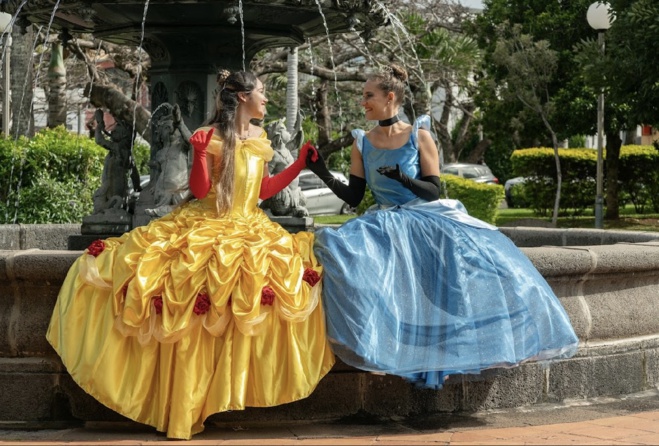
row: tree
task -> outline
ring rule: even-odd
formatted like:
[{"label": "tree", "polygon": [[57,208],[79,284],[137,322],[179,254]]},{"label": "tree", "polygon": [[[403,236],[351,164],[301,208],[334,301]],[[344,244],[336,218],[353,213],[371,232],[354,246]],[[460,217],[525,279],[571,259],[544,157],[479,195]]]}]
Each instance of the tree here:
[{"label": "tree", "polygon": [[[432,113],[435,132],[447,160],[457,160],[469,142],[470,131],[476,122],[475,105],[471,96],[475,85],[471,76],[479,61],[480,53],[474,40],[462,34],[462,25],[470,13],[463,6],[440,0],[426,0],[412,3],[401,0],[388,2],[387,12],[390,24],[386,27],[360,34],[348,33],[331,37],[319,36],[298,47],[299,60],[298,65],[299,73],[304,74],[300,81],[301,109],[309,111],[317,127],[317,144],[322,154],[327,156],[351,144],[353,139],[350,133],[351,128],[367,126],[358,102],[367,72],[395,62],[405,67],[409,75],[409,94],[404,106],[405,113],[411,119],[431,112],[431,98],[440,96],[444,98],[442,107]],[[285,73],[287,52],[283,51],[264,51],[252,61],[251,68],[260,75]],[[270,76],[269,95],[276,95],[283,78]],[[460,131],[452,131],[450,120],[458,120]],[[274,96],[270,106],[275,110],[279,101]],[[480,151],[487,149],[486,140]]]},{"label": "tree", "polygon": [[521,33],[521,26],[516,25],[511,28],[500,28],[500,37],[497,42],[493,55],[498,64],[505,72],[505,83],[498,88],[499,95],[505,103],[513,105],[518,102],[528,109],[537,114],[551,137],[556,167],[557,181],[557,187],[552,218],[553,226],[557,223],[561,192],[562,178],[560,160],[558,153],[558,139],[552,123],[555,113],[555,102],[549,91],[549,87],[555,75],[558,59],[557,53],[550,48],[547,41],[535,42],[531,36]]},{"label": "tree", "polygon": [[606,64],[599,68],[605,72],[607,93],[610,101],[627,104],[628,119],[637,124],[646,124],[659,126],[659,72],[656,65],[656,56],[659,52],[659,41],[656,36],[659,31],[659,4],[652,0],[611,0],[610,3],[614,10],[615,20],[607,34]]},{"label": "tree", "polygon": [[[574,0],[570,1],[540,0],[529,2],[522,0],[485,0],[485,9],[469,29],[478,40],[485,53],[485,61],[480,92],[477,98],[484,115],[483,123],[485,133],[495,140],[510,141],[518,147],[543,145],[552,139],[539,117],[519,112],[524,106],[520,103],[516,108],[506,107],[488,85],[497,85],[506,81],[505,74],[497,63],[494,55],[497,39],[496,28],[504,23],[519,24],[522,32],[533,36],[535,41],[546,40],[558,56],[556,72],[548,86],[548,91],[556,106],[552,124],[559,141],[579,134],[594,134],[596,130],[596,106],[599,90],[597,82],[585,75],[579,47],[575,48],[575,43],[593,41],[594,32],[587,23],[585,13],[593,0]],[[621,143],[619,132],[634,125],[625,115],[626,104],[610,99],[606,110],[607,160],[606,164],[607,186],[607,208],[605,218],[614,219],[618,217],[617,178],[618,153]],[[510,134],[503,136],[501,129]]]}]

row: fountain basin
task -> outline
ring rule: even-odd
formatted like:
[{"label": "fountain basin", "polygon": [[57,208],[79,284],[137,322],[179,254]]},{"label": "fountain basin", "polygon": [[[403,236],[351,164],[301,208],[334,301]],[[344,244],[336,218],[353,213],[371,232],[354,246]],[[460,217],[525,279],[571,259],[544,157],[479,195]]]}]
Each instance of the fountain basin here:
[{"label": "fountain basin", "polygon": [[[568,241],[574,236],[613,243],[570,246],[537,246],[521,248],[551,285],[570,317],[581,343],[575,357],[546,365],[528,363],[516,368],[490,370],[480,375],[451,376],[443,390],[416,389],[397,377],[368,374],[338,363],[308,399],[274,408],[250,409],[214,415],[210,421],[259,421],[331,419],[362,412],[380,416],[401,416],[438,412],[475,411],[635,393],[659,387],[659,234],[587,230],[583,231],[530,228],[506,228],[508,236],[531,239],[534,232],[545,241],[553,234],[556,241]],[[60,420],[118,420],[123,419],[87,395],[73,382],[46,341],[45,334],[59,288],[70,265],[80,255],[79,251],[29,249],[0,251],[0,422],[39,425]]]}]

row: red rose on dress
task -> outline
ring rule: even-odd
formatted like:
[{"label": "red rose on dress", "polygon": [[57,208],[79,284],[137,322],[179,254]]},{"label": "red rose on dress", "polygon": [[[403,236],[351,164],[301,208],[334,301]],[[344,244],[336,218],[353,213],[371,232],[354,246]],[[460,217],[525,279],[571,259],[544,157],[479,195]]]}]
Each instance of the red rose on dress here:
[{"label": "red rose on dress", "polygon": [[153,302],[155,309],[156,314],[162,314],[163,300],[161,296],[157,296],[153,298]]},{"label": "red rose on dress", "polygon": [[316,285],[320,280],[320,275],[314,270],[310,268],[306,268],[304,273],[303,276],[303,280],[310,284],[312,287]]},{"label": "red rose on dress", "polygon": [[210,300],[207,294],[201,293],[197,296],[193,311],[195,314],[200,315],[204,314],[209,311],[211,304]]},{"label": "red rose on dress", "polygon": [[262,290],[261,303],[261,305],[273,305],[274,300],[275,296],[274,290],[269,286],[265,286]]},{"label": "red rose on dress", "polygon": [[91,255],[95,257],[97,257],[105,249],[105,245],[104,241],[99,239],[91,243],[87,249],[87,252]]}]

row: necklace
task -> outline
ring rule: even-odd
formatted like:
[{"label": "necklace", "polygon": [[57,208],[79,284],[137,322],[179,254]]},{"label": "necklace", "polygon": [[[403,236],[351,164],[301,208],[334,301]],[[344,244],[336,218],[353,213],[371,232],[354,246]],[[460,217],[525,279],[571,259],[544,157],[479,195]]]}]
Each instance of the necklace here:
[{"label": "necklace", "polygon": [[378,121],[378,125],[382,127],[390,126],[399,121],[401,119],[397,116],[399,115],[396,115],[392,117],[384,120],[380,120]]}]

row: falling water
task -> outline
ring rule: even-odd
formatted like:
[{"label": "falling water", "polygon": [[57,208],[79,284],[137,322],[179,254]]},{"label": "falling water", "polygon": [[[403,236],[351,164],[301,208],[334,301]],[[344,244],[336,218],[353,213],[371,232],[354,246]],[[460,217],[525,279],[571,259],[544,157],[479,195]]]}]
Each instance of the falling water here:
[{"label": "falling water", "polygon": [[[314,76],[314,70],[313,72],[314,64],[314,59],[311,38],[307,39],[310,64],[310,76],[311,90],[313,95],[315,93]],[[316,113],[315,102],[315,98],[312,97],[311,104],[312,112],[315,119]]]},{"label": "falling water", "polygon": [[245,31],[243,11],[243,5],[242,0],[239,0],[239,13],[241,28],[241,33],[242,55],[242,70],[245,71],[246,69],[246,65],[245,42]]},{"label": "falling water", "polygon": [[158,110],[164,106],[169,105],[171,105],[167,102],[164,102],[159,105],[152,111],[150,116],[145,126],[144,130],[140,133],[140,137],[144,138],[144,135],[149,128],[149,126],[153,118],[156,114]]},{"label": "falling water", "polygon": [[[20,189],[22,178],[25,159],[21,159],[21,164],[18,179],[15,204],[15,213],[12,221],[15,225],[20,199]],[[11,190],[11,180],[13,173],[14,164],[12,161],[12,168],[10,172],[9,189],[8,191],[7,208],[5,217],[5,221],[10,221],[7,213],[9,208],[9,193]],[[20,114],[25,96],[28,81],[29,77],[27,75],[23,87],[20,104],[22,105],[18,109]],[[30,59],[28,63],[28,66],[32,65],[36,46],[38,39],[35,37],[30,55]],[[15,122],[14,125],[16,128],[16,134],[15,138],[17,141],[20,124]],[[34,96],[33,94],[29,110],[32,110],[34,100]],[[35,34],[36,37],[40,34],[42,27],[39,27]],[[41,64],[41,59],[37,67],[37,74]]]},{"label": "falling water", "polygon": [[[405,27],[401,22],[383,3],[378,0],[375,0],[376,4],[383,10],[387,17],[394,26],[394,34],[402,54],[406,54],[406,49],[402,42],[398,31],[402,32],[407,41],[409,47],[413,54],[413,58],[416,62],[419,73],[418,77],[423,84],[426,91],[430,90],[425,80],[425,75],[422,67],[421,62],[415,49],[414,43],[411,38]],[[411,99],[412,103],[414,102],[414,98],[412,94]],[[415,110],[413,106],[411,110]],[[414,120],[417,117],[413,117]]]},{"label": "falling water", "polygon": [[[20,4],[15,13],[10,20],[9,24],[0,36],[0,41],[5,41],[5,37],[12,29],[15,22],[22,9],[28,0],[22,0],[24,1]],[[4,60],[8,46],[4,44],[2,53],[0,57],[0,66],[4,66],[3,65]]]},{"label": "falling water", "polygon": [[[61,0],[57,0],[55,4],[52,12],[46,29],[46,33],[44,39],[44,46],[48,41],[53,21]],[[41,52],[37,66],[35,72],[35,78],[33,84],[35,86],[39,85],[39,79],[41,72],[41,68],[43,60],[44,55],[46,52],[45,50]],[[22,94],[20,103],[22,108],[23,101],[25,97],[26,86],[27,82],[27,77],[26,82],[23,89],[23,94]],[[32,110],[34,104],[35,96],[33,93],[30,103],[29,109]],[[15,125],[16,129],[15,139],[17,139],[19,135],[19,125]],[[35,34],[35,47],[41,28],[40,26],[39,31]],[[34,52],[34,46],[33,48],[32,55]]]},{"label": "falling water", "polygon": [[329,51],[330,59],[332,66],[334,78],[334,87],[338,105],[339,107],[339,124],[342,131],[343,128],[343,117],[338,86],[338,81],[336,71],[336,67],[333,55],[332,42],[331,43],[329,28],[321,5],[320,0],[315,0],[325,28]]},{"label": "falling water", "polygon": [[140,42],[138,46],[138,52],[137,75],[135,81],[135,87],[133,117],[131,132],[131,152],[135,143],[135,139],[137,134],[136,123],[137,111],[139,103],[140,79],[142,68],[142,60],[143,44],[145,33],[145,25],[149,4],[149,0],[146,0],[144,7],[141,25],[141,31]]}]

